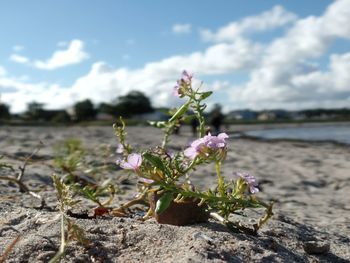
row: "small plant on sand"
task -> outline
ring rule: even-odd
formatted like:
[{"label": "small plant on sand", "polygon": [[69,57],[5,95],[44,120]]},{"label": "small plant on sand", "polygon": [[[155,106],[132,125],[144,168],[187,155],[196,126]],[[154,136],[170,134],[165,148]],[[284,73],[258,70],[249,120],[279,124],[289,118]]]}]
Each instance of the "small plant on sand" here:
[{"label": "small plant on sand", "polygon": [[[113,201],[116,191],[115,187],[110,183],[110,179],[105,180],[101,183],[93,177],[94,174],[98,174],[99,180],[101,175],[101,169],[105,169],[105,164],[102,164],[102,167],[95,167],[98,165],[93,165],[86,160],[86,150],[83,146],[81,141],[75,138],[70,138],[55,146],[55,157],[54,161],[55,165],[61,172],[61,177],[64,183],[72,189],[70,190],[77,194],[81,194],[97,205],[97,208],[103,208],[108,205]],[[100,199],[105,197],[108,196],[107,200],[103,201]]]},{"label": "small plant on sand", "polygon": [[80,140],[74,138],[70,138],[55,146],[55,157],[54,161],[55,165],[59,168],[65,173],[68,180],[73,181],[76,177],[75,173],[79,168],[83,166],[85,154],[85,149],[84,149]]},{"label": "small plant on sand", "polygon": [[[210,91],[204,92],[200,91],[201,85],[194,87],[192,83],[192,75],[185,70],[174,89],[175,95],[181,98],[185,98],[186,102],[166,121],[152,122],[150,124],[163,130],[164,136],[159,147],[148,149],[135,149],[128,142],[126,138],[125,124],[121,118],[119,125],[114,125],[115,133],[119,141],[117,152],[124,156],[117,160],[117,165],[136,174],[140,183],[138,196],[133,200],[113,211],[121,213],[125,212],[128,207],[138,203],[149,203],[149,209],[144,219],[154,216],[158,222],[179,225],[204,221],[210,216],[225,224],[232,229],[255,233],[272,215],[272,204],[267,204],[255,197],[259,191],[258,186],[254,177],[245,173],[234,173],[236,180],[226,181],[221,172],[221,168],[227,154],[227,143],[228,135],[224,133],[213,135],[206,132],[204,113],[206,105],[203,101],[211,95]],[[198,138],[192,142],[190,146],[182,151],[170,152],[167,147],[171,135],[190,109],[192,110],[199,123]],[[204,191],[197,190],[190,181],[191,175],[199,166],[207,165],[214,162],[217,178],[217,188]],[[231,218],[237,214],[244,215],[244,209],[264,208],[265,212],[259,220],[251,227]]]},{"label": "small plant on sand", "polygon": [[31,162],[33,156],[37,154],[40,150],[43,144],[40,142],[36,149],[29,155],[24,159],[23,164],[18,167],[19,171],[18,173],[13,167],[13,165],[6,162],[2,162],[3,156],[0,156],[0,172],[3,170],[8,171],[6,172],[11,174],[9,175],[2,175],[0,174],[0,180],[6,180],[13,183],[17,184],[21,193],[27,193],[41,201],[41,205],[37,208],[41,209],[46,205],[43,197],[34,191],[29,189],[29,188],[23,181],[27,165]]},{"label": "small plant on sand", "polygon": [[76,240],[83,245],[87,247],[90,243],[89,240],[85,237],[85,233],[83,229],[78,226],[71,218],[67,216],[67,210],[75,206],[79,201],[73,198],[73,195],[71,187],[66,185],[60,178],[55,175],[52,176],[54,186],[57,192],[58,203],[58,207],[61,215],[61,239],[59,251],[57,253],[48,263],[53,263],[58,262],[64,254],[67,246],[70,241]]}]

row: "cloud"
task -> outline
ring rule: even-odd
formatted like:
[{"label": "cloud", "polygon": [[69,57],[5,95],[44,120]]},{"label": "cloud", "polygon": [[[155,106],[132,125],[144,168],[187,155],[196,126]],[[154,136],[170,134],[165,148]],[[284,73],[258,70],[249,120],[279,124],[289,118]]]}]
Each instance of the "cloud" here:
[{"label": "cloud", "polygon": [[67,48],[68,49],[55,51],[49,59],[42,61],[44,60],[37,60],[32,63],[33,66],[39,69],[47,70],[51,70],[70,65],[79,63],[89,58],[89,56],[84,50],[84,42],[80,40],[73,40],[68,44]]},{"label": "cloud", "polygon": [[255,62],[256,57],[260,51],[260,46],[247,41],[240,40],[234,43],[226,44],[226,43],[213,45],[202,52],[194,52],[190,54],[181,56],[173,56],[159,61],[148,63],[141,68],[132,70],[125,68],[119,68],[115,69],[111,68],[103,62],[97,62],[93,64],[90,71],[85,75],[79,78],[69,87],[59,87],[59,85],[46,83],[28,84],[22,83],[18,80],[8,79],[5,80],[0,78],[0,90],[4,87],[13,88],[14,92],[8,92],[3,94],[3,98],[7,100],[12,106],[11,110],[15,112],[19,112],[24,110],[27,103],[34,100],[39,102],[46,103],[48,108],[70,107],[74,102],[89,98],[95,103],[108,102],[117,97],[125,94],[131,90],[138,90],[142,91],[151,98],[155,106],[167,106],[177,104],[181,102],[171,94],[174,86],[177,79],[183,69],[178,67],[185,64],[187,68],[193,70],[198,75],[209,75],[222,74],[251,67]]},{"label": "cloud", "polygon": [[[168,106],[178,102],[172,95],[172,89],[175,84],[177,78],[183,69],[178,66],[183,65],[192,70],[198,75],[209,75],[222,74],[251,67],[261,46],[253,44],[248,41],[240,41],[232,44],[218,44],[210,47],[203,52],[196,52],[182,56],[175,56],[159,61],[148,63],[142,68],[132,70],[125,68],[112,69],[102,62],[94,63],[89,73],[83,76],[76,81],[71,88],[73,97],[79,100],[90,98],[96,103],[108,101],[135,89],[142,91],[147,95],[151,97],[153,102],[157,106]],[[227,62],[223,61],[224,57]]]},{"label": "cloud", "polygon": [[16,54],[11,54],[13,55],[10,55],[9,59],[14,62],[22,64],[27,64],[29,63],[29,59],[27,57]]},{"label": "cloud", "polygon": [[283,26],[295,21],[298,17],[296,15],[286,10],[281,6],[277,5],[270,10],[264,12],[258,15],[246,17],[240,21],[230,23],[227,25],[218,29],[217,32],[213,32],[207,29],[203,29],[199,32],[201,36],[204,41],[221,42],[230,41],[234,41],[238,38],[248,33],[260,32],[273,29],[279,27]]},{"label": "cloud", "polygon": [[191,24],[174,24],[172,28],[172,32],[175,34],[187,34],[191,33],[192,28]]},{"label": "cloud", "polygon": [[[350,91],[346,91],[344,84],[349,78],[343,71],[349,69],[349,54],[335,55],[330,56],[330,61],[329,70],[324,72],[307,63],[324,55],[330,45],[338,38],[350,39],[350,27],[344,26],[350,24],[350,0],[339,0],[330,5],[322,16],[317,17],[311,16],[298,20],[289,30],[285,35],[273,41],[264,51],[260,65],[251,72],[249,82],[234,90],[232,97],[237,103],[247,105],[253,108],[265,108],[282,107],[287,108],[328,107],[331,105],[334,107],[348,106],[344,101],[349,103],[350,97]],[[331,99],[332,104],[328,103]]]}]

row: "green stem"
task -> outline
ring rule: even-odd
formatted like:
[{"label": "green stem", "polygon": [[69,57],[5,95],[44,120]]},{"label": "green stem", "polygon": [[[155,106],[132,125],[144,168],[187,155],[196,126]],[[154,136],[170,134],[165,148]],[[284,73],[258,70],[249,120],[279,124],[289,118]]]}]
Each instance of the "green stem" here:
[{"label": "green stem", "polygon": [[64,254],[66,245],[65,234],[64,220],[64,216],[65,215],[61,214],[61,242],[59,251],[56,254],[49,262],[50,263],[54,263],[59,262],[59,261]]},{"label": "green stem", "polygon": [[174,126],[171,126],[166,129],[164,137],[162,143],[162,148],[165,149],[167,144],[169,141],[169,137],[172,132],[173,132],[174,128]]},{"label": "green stem", "polygon": [[164,149],[169,141],[169,137],[173,132],[177,123],[177,119],[178,120],[185,114],[188,109],[188,108],[192,102],[192,98],[190,97],[188,101],[180,107],[172,117],[167,121],[167,125],[162,143],[162,148]]},{"label": "green stem", "polygon": [[195,158],[190,164],[187,168],[187,169],[183,171],[183,174],[185,174],[193,168],[196,163],[197,159],[197,157],[195,157]]},{"label": "green stem", "polygon": [[199,125],[199,138],[202,138],[205,134],[205,120],[203,116],[203,114],[200,103],[200,100],[196,100],[195,98],[195,102],[194,109],[195,107],[196,118],[198,119]]},{"label": "green stem", "polygon": [[221,161],[217,160],[215,162],[217,176],[218,178],[218,188],[220,195],[220,196],[224,197],[225,195],[225,191],[224,180],[221,174]]}]

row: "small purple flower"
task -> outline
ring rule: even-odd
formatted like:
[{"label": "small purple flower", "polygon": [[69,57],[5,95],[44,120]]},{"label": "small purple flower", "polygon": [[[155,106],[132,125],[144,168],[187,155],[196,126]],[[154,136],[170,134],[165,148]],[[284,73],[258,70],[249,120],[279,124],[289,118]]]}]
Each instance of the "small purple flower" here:
[{"label": "small purple flower", "polygon": [[177,83],[173,91],[173,95],[181,98],[181,97],[185,96],[186,92],[190,89],[191,81],[192,83],[193,74],[185,70],[182,73],[181,79],[176,81],[178,82]]},{"label": "small purple flower", "polygon": [[229,136],[225,133],[221,133],[217,136],[212,136],[209,132],[209,134],[192,142],[191,146],[184,151],[184,155],[189,158],[193,160],[196,156],[200,155],[204,157],[208,157],[212,154],[216,154],[218,150],[222,150],[226,147],[226,143],[225,141],[228,137]]},{"label": "small purple flower", "polygon": [[199,153],[196,149],[197,148],[195,148],[191,146],[192,147],[187,148],[184,152],[184,155],[189,158],[193,160]]},{"label": "small purple flower", "polygon": [[117,164],[124,169],[131,170],[135,170],[135,171],[139,170],[140,166],[141,166],[142,160],[141,154],[133,153],[134,154],[129,154],[127,158],[127,161],[121,160],[122,161],[117,161]]},{"label": "small purple flower", "polygon": [[177,84],[174,88],[173,93],[174,96],[179,97],[180,97],[180,92],[179,94],[180,90],[180,86],[178,85]]},{"label": "small purple flower", "polygon": [[235,172],[234,175],[238,177],[243,179],[248,186],[251,193],[254,194],[260,191],[259,190],[257,187],[259,185],[257,184],[256,179],[254,176],[247,174],[249,173],[239,172]]},{"label": "small purple flower", "polygon": [[188,71],[184,70],[182,73],[182,78],[180,79],[188,85],[191,83],[193,77],[193,73],[192,73]]}]

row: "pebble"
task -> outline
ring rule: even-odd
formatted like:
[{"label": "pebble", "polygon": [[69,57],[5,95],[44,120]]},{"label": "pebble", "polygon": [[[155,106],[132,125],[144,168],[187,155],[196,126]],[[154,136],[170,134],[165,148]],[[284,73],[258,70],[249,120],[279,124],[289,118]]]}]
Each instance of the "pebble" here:
[{"label": "pebble", "polygon": [[303,247],[306,253],[311,254],[325,254],[329,252],[330,250],[330,244],[326,242],[320,241],[308,241],[310,242],[305,242],[303,245]]},{"label": "pebble", "polygon": [[212,238],[201,232],[197,232],[193,234],[192,237],[195,240],[199,239],[203,239],[207,241],[207,242],[214,243],[214,240]]}]

